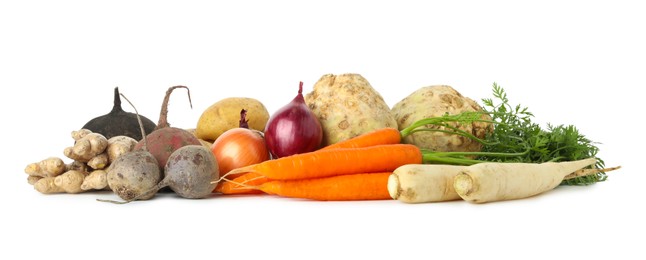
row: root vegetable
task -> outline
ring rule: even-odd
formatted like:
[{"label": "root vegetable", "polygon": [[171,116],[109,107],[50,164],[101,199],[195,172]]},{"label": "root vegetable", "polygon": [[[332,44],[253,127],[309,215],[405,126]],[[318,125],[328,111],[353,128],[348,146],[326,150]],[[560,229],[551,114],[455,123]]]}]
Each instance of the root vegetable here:
[{"label": "root vegetable", "polygon": [[[446,114],[452,115],[464,112],[474,112],[484,110],[475,101],[462,95],[450,86],[442,85],[437,85],[420,88],[393,106],[392,112],[397,122],[400,131],[425,118],[440,117]],[[432,132],[428,131],[418,131],[410,134],[404,137],[402,142],[416,145],[421,148],[439,152],[478,152],[481,148],[481,144],[467,137],[436,131]],[[449,123],[450,127],[455,127],[482,139],[491,128],[490,124],[482,122],[464,123]],[[434,127],[440,130],[449,130],[448,128],[432,125],[427,125],[428,128]],[[483,119],[490,119],[489,115],[482,115]]]},{"label": "root vegetable", "polygon": [[204,198],[210,195],[215,188],[215,184],[212,184],[211,181],[219,178],[219,171],[217,162],[210,150],[200,145],[189,145],[180,148],[171,155],[165,167],[165,178],[158,186],[159,189],[167,186],[181,197],[195,199]]},{"label": "root vegetable", "polygon": [[50,157],[38,162],[32,163],[26,166],[25,171],[28,174],[32,176],[47,177],[54,177],[59,175],[65,172],[65,164],[62,159],[55,157]]},{"label": "root vegetable", "polygon": [[108,188],[107,173],[106,171],[102,170],[95,170],[85,177],[82,183],[80,188],[85,191],[90,190],[103,190],[107,188]]},{"label": "root vegetable", "polygon": [[270,115],[266,107],[259,101],[253,98],[239,97],[229,97],[221,100],[213,104],[203,111],[199,119],[196,127],[195,134],[197,138],[212,142],[225,132],[231,129],[239,128],[240,111],[245,108],[248,112],[247,117],[249,121],[249,128],[253,130],[264,131]]},{"label": "root vegetable", "polygon": [[233,170],[223,176],[224,177],[234,174],[253,172],[257,173],[271,179],[278,180],[307,179],[333,176],[338,175],[363,173],[392,171],[401,166],[407,164],[417,164],[422,163],[422,153],[417,147],[407,144],[392,144],[390,145],[381,145],[362,148],[335,149],[319,151],[295,155],[267,161]]},{"label": "root vegetable", "polygon": [[110,188],[115,193],[121,198],[125,200],[131,200],[137,197],[141,200],[151,199],[155,195],[153,194],[144,197],[138,196],[157,185],[161,179],[161,173],[157,162],[153,155],[145,150],[131,152],[118,157],[111,165],[108,169],[107,181]]},{"label": "root vegetable", "polygon": [[74,131],[71,132],[71,137],[76,141],[93,132],[91,130],[82,128],[82,129]]},{"label": "root vegetable", "polygon": [[191,128],[189,129],[185,129],[185,130],[194,135],[203,146],[210,149],[213,143],[213,142],[202,139],[199,138],[196,133],[196,129],[195,128]]},{"label": "root vegetable", "polygon": [[69,193],[79,193],[85,191],[81,187],[86,174],[83,172],[72,170],[64,173],[54,178],[54,185],[61,188],[64,192]]},{"label": "root vegetable", "polygon": [[44,177],[29,175],[27,179],[28,183],[31,185],[33,185],[38,181]]},{"label": "root vegetable", "polygon": [[388,190],[391,197],[397,200],[408,203],[415,203],[434,202],[456,200],[461,199],[453,187],[454,178],[466,168],[465,166],[439,165],[427,165],[411,164],[398,167],[389,178],[388,183]]},{"label": "root vegetable", "polygon": [[66,191],[61,187],[57,186],[55,183],[55,177],[45,177],[41,179],[34,183],[34,189],[41,193],[46,194],[63,193]]},{"label": "root vegetable", "polygon": [[312,112],[316,115],[320,122],[323,130],[323,146],[329,145],[378,129],[388,127],[397,128],[397,122],[391,113],[390,109],[381,96],[370,84],[365,78],[358,74],[351,74],[335,75],[329,74],[321,77],[314,86],[312,91],[305,96],[305,100]]},{"label": "root vegetable", "polygon": [[[172,153],[181,147],[188,145],[201,145],[198,139],[192,134],[186,130],[170,126],[167,120],[169,98],[173,90],[177,88],[184,88],[190,91],[186,86],[175,86],[168,89],[162,104],[159,121],[157,126],[154,131],[146,136],[147,141],[148,151],[154,156],[158,163],[158,167],[162,173],[169,157]],[[143,146],[143,141],[139,141],[133,150],[141,150]],[[190,92],[188,92],[189,101],[190,103]]]},{"label": "root vegetable", "polygon": [[97,170],[98,169],[104,169],[109,163],[108,154],[104,152],[94,157],[87,162],[87,165],[93,169]]},{"label": "root vegetable", "polygon": [[479,203],[526,198],[554,189],[563,181],[564,177],[576,171],[597,164],[597,158],[589,158],[583,160],[567,162],[560,162],[556,163],[550,162],[538,164],[528,163],[481,163],[467,167],[454,179],[454,188],[461,198],[467,201],[475,203]]},{"label": "root vegetable", "polygon": [[[248,188],[248,186],[259,186],[262,184],[271,180],[258,173],[251,172],[243,174],[238,177],[232,179],[231,181],[219,182],[214,192],[224,194],[251,194],[262,193],[262,191],[255,189]],[[225,179],[229,181],[229,178]]]},{"label": "root vegetable", "polygon": [[213,143],[202,139],[198,139],[198,140],[202,146],[204,146],[206,148],[210,149],[212,147]]},{"label": "root vegetable", "polygon": [[383,128],[368,132],[360,135],[322,148],[320,150],[336,149],[341,148],[357,148],[373,146],[377,145],[390,144],[396,144],[400,143],[401,139],[401,134],[397,129],[393,128]]},{"label": "root vegetable", "polygon": [[106,151],[108,155],[108,162],[112,162],[118,157],[128,152],[132,151],[137,143],[137,140],[127,136],[115,136],[107,140],[108,144]]},{"label": "root vegetable", "polygon": [[86,163],[78,161],[74,161],[70,163],[65,165],[65,171],[75,170],[83,172],[89,172],[90,170],[90,168]]},{"label": "root vegetable", "polygon": [[130,202],[141,199],[141,197],[151,197],[155,195],[159,189],[168,187],[180,196],[184,198],[197,199],[208,197],[214,189],[216,185],[210,182],[219,177],[218,165],[210,150],[200,145],[190,145],[179,148],[171,155],[165,167],[165,178],[154,187],[142,193],[138,196],[125,200],[125,202],[109,201],[109,202],[121,204]]},{"label": "root vegetable", "polygon": [[[86,123],[82,128],[91,130],[93,132],[101,134],[108,139],[117,136],[127,136],[137,140],[141,140],[143,136],[140,133],[138,120],[135,114],[124,111],[121,107],[121,102],[118,88],[114,88],[114,104],[110,113],[95,118]],[[151,133],[156,126],[154,122],[144,116],[140,116],[144,129],[145,133]]]},{"label": "root vegetable", "polygon": [[83,162],[87,162],[94,157],[104,152],[108,145],[107,140],[103,135],[96,133],[88,133],[81,138],[77,140],[74,146],[65,148],[64,153],[68,158],[79,161]]},{"label": "root vegetable", "polygon": [[[143,126],[140,121],[140,129],[143,137],[144,136],[142,149],[124,154],[116,158],[107,171],[107,179],[110,189],[120,197],[125,200],[131,200],[135,198],[143,200],[152,198],[154,194],[147,196],[140,196],[145,192],[156,186],[161,179],[161,174],[158,163],[154,156],[147,150],[147,141]],[[125,96],[123,97],[132,105]],[[137,110],[133,107],[138,114]]]},{"label": "root vegetable", "polygon": [[297,180],[277,181],[270,181],[262,184],[257,188],[267,193],[287,197],[326,201],[374,200],[381,200],[390,199],[387,188],[388,179],[391,173],[387,172],[384,173],[371,173],[344,175],[321,178]]}]

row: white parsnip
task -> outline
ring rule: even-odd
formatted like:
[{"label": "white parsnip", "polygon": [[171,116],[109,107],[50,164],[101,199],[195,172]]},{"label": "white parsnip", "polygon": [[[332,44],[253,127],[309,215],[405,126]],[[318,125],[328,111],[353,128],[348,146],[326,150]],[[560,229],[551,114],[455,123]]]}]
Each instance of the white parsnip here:
[{"label": "white parsnip", "polygon": [[526,198],[554,189],[563,181],[564,177],[576,171],[597,163],[595,157],[582,160],[569,162],[561,162],[555,163],[551,162],[538,164],[530,163],[482,163],[473,165],[465,168],[454,180],[454,188],[461,198],[467,201],[475,203],[479,203]]},{"label": "white parsnip", "polygon": [[408,203],[419,203],[457,200],[461,199],[455,190],[453,184],[454,178],[463,170],[467,167],[465,166],[418,164],[412,164],[399,167],[391,174],[388,180],[388,190],[391,197],[397,200]]}]

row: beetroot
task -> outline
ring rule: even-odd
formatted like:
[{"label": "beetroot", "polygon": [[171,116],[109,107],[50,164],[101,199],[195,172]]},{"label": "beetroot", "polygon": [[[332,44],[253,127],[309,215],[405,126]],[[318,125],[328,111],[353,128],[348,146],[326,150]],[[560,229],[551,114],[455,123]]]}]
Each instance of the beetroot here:
[{"label": "beetroot", "polygon": [[[140,127],[142,137],[144,135],[142,150],[128,152],[116,158],[107,170],[107,181],[111,190],[121,198],[127,201],[138,199],[143,200],[152,198],[154,194],[148,194],[147,191],[157,186],[161,179],[161,172],[155,158],[146,148],[146,141],[143,124],[141,119],[137,112],[136,116]],[[99,200],[108,202],[121,203],[109,200]],[[124,96],[129,103],[128,99]]]},{"label": "beetroot", "polygon": [[[175,88],[183,88],[187,89],[189,100],[190,103],[190,90],[185,86],[175,86],[168,89],[162,104],[159,121],[154,131],[146,136],[148,144],[147,144],[149,152],[154,156],[158,163],[160,171],[163,171],[169,157],[173,152],[182,147],[188,145],[202,145],[199,141],[193,134],[183,129],[171,127],[167,120],[168,110],[168,104],[170,95]],[[143,142],[140,140],[133,150],[140,150],[143,146]]]}]

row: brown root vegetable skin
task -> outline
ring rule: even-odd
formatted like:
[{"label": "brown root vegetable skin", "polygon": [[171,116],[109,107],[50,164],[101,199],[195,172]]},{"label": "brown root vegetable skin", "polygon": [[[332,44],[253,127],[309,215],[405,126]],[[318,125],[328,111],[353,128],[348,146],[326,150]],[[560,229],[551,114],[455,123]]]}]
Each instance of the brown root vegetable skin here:
[{"label": "brown root vegetable skin", "polygon": [[238,97],[230,97],[221,100],[213,104],[204,110],[198,121],[195,131],[195,135],[200,139],[210,142],[214,142],[217,138],[225,132],[231,129],[238,128],[240,116],[239,115],[240,110],[245,109],[248,111],[247,116],[249,126],[248,128],[259,131],[264,131],[270,115],[266,107],[261,102],[254,98]]},{"label": "brown root vegetable skin", "polygon": [[[168,110],[168,104],[170,95],[175,88],[184,88],[188,91],[190,90],[184,86],[175,86],[168,89],[162,104],[159,121],[156,129],[151,133],[146,136],[148,151],[154,156],[158,163],[160,171],[162,170],[166,164],[170,155],[175,151],[180,148],[187,145],[201,145],[198,139],[191,133],[183,129],[171,127],[167,120]],[[143,139],[135,145],[134,150],[141,150],[143,146]],[[189,100],[190,102],[190,92],[188,92]]]},{"label": "brown root vegetable skin", "polygon": [[397,128],[397,123],[384,99],[370,84],[365,78],[358,74],[348,74],[336,75],[328,74],[321,77],[315,84],[312,91],[305,96],[305,100],[308,106],[318,119],[322,127],[323,133],[322,145],[327,146],[342,141],[379,129],[388,127]]},{"label": "brown root vegetable skin", "polygon": [[[129,152],[117,157],[107,170],[107,183],[111,190],[121,198],[127,201],[135,198],[142,199],[148,199],[155,195],[145,196],[141,194],[157,185],[161,179],[161,172],[154,156],[148,152],[147,146],[148,142],[145,136],[143,126],[140,122],[140,129],[144,137],[142,150]],[[127,98],[123,97],[130,103]]]},{"label": "brown root vegetable skin", "polygon": [[212,192],[216,184],[210,183],[214,180],[219,178],[219,168],[216,160],[210,150],[200,145],[192,145],[180,148],[171,156],[165,167],[166,177],[162,182],[169,187],[180,196],[184,198],[196,199],[208,197]]},{"label": "brown root vegetable skin", "polygon": [[[392,113],[396,119],[400,131],[421,119],[433,117],[440,117],[445,114],[455,115],[464,112],[472,112],[483,110],[474,100],[464,96],[450,86],[444,85],[435,85],[421,88],[412,93],[393,106]],[[413,144],[421,148],[441,152],[476,152],[481,150],[481,144],[466,137],[438,132],[421,131],[407,136],[401,141],[404,143]],[[469,133],[479,138],[484,138],[487,132],[491,131],[491,124],[480,122],[476,122],[469,124],[451,123],[452,126]],[[490,119],[489,115],[483,115],[481,119]]]}]

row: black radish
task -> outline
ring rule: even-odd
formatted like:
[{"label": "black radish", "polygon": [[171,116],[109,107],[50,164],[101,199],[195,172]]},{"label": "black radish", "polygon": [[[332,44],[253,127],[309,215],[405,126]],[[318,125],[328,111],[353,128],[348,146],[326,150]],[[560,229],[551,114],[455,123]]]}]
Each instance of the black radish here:
[{"label": "black radish", "polygon": [[[127,136],[139,141],[143,137],[140,131],[139,122],[136,115],[134,113],[126,112],[122,109],[121,104],[118,87],[114,88],[114,104],[112,110],[107,114],[92,119],[85,124],[82,128],[87,129],[95,133],[98,133],[104,136],[108,139],[115,136]],[[154,122],[144,116],[140,116],[145,133],[149,133],[153,131],[156,126]]]}]

